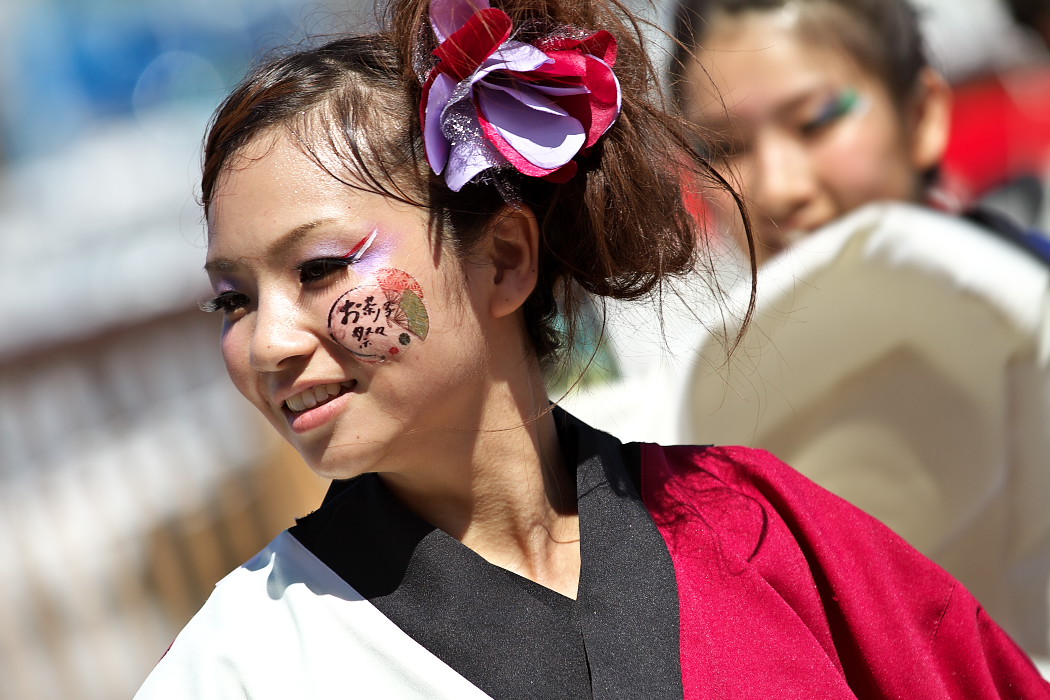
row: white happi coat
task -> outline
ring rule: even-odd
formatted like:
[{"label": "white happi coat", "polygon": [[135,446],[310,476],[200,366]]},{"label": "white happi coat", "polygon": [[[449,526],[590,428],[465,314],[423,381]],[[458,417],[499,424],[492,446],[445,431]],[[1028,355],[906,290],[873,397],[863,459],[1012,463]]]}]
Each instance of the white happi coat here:
[{"label": "white happi coat", "polygon": [[241,698],[285,700],[296,698],[382,698],[386,700],[487,700],[488,696],[411,638],[285,531],[250,561],[220,580],[208,601],[182,631],[135,696],[136,700],[188,699],[203,700]]}]

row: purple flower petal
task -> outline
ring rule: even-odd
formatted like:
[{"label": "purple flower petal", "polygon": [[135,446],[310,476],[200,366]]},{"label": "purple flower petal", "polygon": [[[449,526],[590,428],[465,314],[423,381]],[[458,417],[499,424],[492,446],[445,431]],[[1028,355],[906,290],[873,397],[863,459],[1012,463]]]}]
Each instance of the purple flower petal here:
[{"label": "purple flower petal", "polygon": [[526,87],[514,89],[492,89],[487,85],[475,87],[476,97],[486,119],[518,154],[540,168],[555,169],[565,164],[577,154],[586,141],[586,134],[582,124],[544,96]]},{"label": "purple flower petal", "polygon": [[553,60],[542,51],[531,45],[516,41],[507,41],[498,48],[490,57],[485,60],[475,74],[483,77],[494,70],[502,69],[520,72],[532,71]]},{"label": "purple flower petal", "polygon": [[430,7],[430,19],[432,28],[439,42],[444,42],[447,37],[462,27],[476,11],[490,7],[488,0],[431,0]]},{"label": "purple flower petal", "polygon": [[[516,109],[526,108],[561,116],[569,116],[568,112],[563,108],[537,91],[535,85],[523,82],[509,85],[504,83],[487,82],[475,87],[475,94],[480,96],[483,92],[500,91],[522,104]],[[486,110],[486,114],[490,113]]]},{"label": "purple flower petal", "polygon": [[477,174],[489,168],[505,164],[505,159],[479,134],[454,145],[449,156],[445,177],[446,183],[450,189],[457,192]]},{"label": "purple flower petal", "polygon": [[583,85],[562,87],[546,86],[538,84],[530,84],[530,88],[547,95],[558,96],[582,94],[590,94],[590,89]]},{"label": "purple flower petal", "polygon": [[429,89],[425,118],[424,133],[425,150],[429,163],[436,174],[441,174],[449,157],[450,144],[444,135],[442,129],[442,115],[452,93],[456,86],[455,80],[444,74],[438,74]]}]

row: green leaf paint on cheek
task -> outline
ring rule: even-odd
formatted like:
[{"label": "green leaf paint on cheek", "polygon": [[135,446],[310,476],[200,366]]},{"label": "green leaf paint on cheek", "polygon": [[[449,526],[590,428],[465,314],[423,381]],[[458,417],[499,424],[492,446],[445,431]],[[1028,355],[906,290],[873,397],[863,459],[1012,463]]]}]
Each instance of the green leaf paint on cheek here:
[{"label": "green leaf paint on cheek", "polygon": [[405,314],[406,325],[406,329],[416,336],[421,340],[425,340],[429,331],[429,317],[425,307],[421,299],[412,290],[406,290],[403,294],[401,300],[401,307]]}]

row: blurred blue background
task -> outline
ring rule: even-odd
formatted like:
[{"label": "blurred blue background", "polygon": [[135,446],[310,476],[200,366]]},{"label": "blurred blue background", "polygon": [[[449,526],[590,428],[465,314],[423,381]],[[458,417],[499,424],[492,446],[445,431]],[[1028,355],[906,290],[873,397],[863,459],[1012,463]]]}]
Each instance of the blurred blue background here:
[{"label": "blurred blue background", "polygon": [[296,0],[251,2],[236,0],[188,0],[178,3],[149,0],[36,0],[21,2],[8,0],[4,8],[3,121],[3,152],[11,163],[59,153],[108,124],[130,120],[149,121],[159,111],[175,110],[188,115],[206,116],[230,84],[242,75],[251,57],[266,49],[302,35],[312,23],[322,30],[332,14],[328,6]]}]

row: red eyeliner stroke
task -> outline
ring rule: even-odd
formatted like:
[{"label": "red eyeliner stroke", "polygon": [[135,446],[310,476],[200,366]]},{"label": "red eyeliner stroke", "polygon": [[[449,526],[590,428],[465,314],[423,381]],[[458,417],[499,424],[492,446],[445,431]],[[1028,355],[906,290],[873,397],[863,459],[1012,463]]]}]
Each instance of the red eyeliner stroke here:
[{"label": "red eyeliner stroke", "polygon": [[369,235],[363,238],[351,248],[351,250],[341,257],[344,259],[357,259],[361,257],[374,240],[377,234],[377,230],[373,230]]}]

